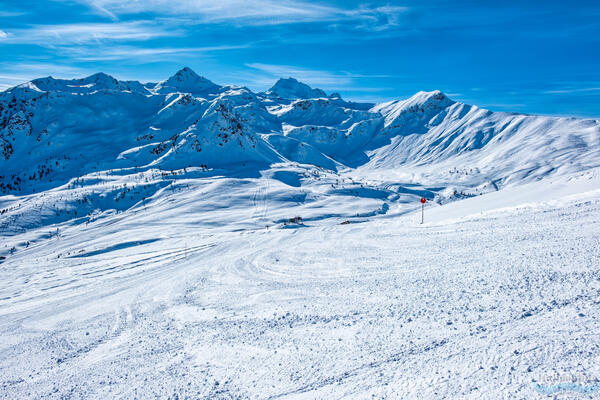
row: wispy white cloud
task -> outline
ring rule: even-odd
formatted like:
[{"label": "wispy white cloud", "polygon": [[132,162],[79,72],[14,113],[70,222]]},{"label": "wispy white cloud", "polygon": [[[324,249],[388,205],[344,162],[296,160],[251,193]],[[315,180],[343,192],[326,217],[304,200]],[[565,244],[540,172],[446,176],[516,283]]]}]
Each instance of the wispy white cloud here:
[{"label": "wispy white cloud", "polygon": [[36,25],[26,28],[13,29],[0,35],[0,43],[25,44],[37,44],[45,46],[76,44],[81,44],[106,40],[119,41],[135,40],[140,41],[147,40],[159,37],[175,36],[182,33],[174,29],[167,29],[147,21],[137,21],[135,22],[103,23],[82,23],[51,25]]},{"label": "wispy white cloud", "polygon": [[104,7],[98,2],[94,0],[80,0],[80,2],[86,5],[92,9],[95,12],[99,14],[107,17],[114,21],[118,20],[118,17],[113,13]]},{"label": "wispy white cloud", "polygon": [[581,93],[592,92],[596,92],[600,91],[600,87],[588,87],[584,88],[571,88],[552,90],[547,90],[542,93],[546,94],[562,94]]},{"label": "wispy white cloud", "polygon": [[381,92],[389,89],[388,88],[376,87],[367,87],[362,84],[358,84],[358,80],[367,78],[372,79],[390,77],[387,75],[370,75],[347,72],[337,72],[325,70],[311,69],[297,66],[255,63],[248,63],[244,65],[250,69],[250,71],[236,73],[234,79],[243,84],[257,90],[263,90],[273,85],[277,79],[282,78],[292,77],[312,86],[332,91],[375,92]]},{"label": "wispy white cloud", "polygon": [[383,31],[400,26],[402,21],[401,17],[410,10],[408,7],[388,6],[381,6],[372,8],[366,7],[362,7],[358,9],[349,11],[348,15],[356,18],[359,22],[358,29],[361,29],[377,31]]},{"label": "wispy white cloud", "polygon": [[260,73],[254,75],[257,81],[263,83],[267,81],[272,82],[274,79],[292,77],[311,85],[320,86],[327,88],[345,86],[352,84],[352,78],[346,74],[342,74],[329,71],[309,69],[290,65],[280,65],[257,63],[247,63],[246,66],[259,72]]},{"label": "wispy white cloud", "polygon": [[15,17],[23,15],[27,14],[26,13],[21,11],[0,11],[0,18],[4,18]]},{"label": "wispy white cloud", "polygon": [[228,45],[195,47],[172,47],[148,48],[129,46],[104,46],[101,48],[79,47],[65,48],[63,51],[73,59],[80,61],[102,61],[129,60],[133,59],[144,63],[152,61],[164,61],[165,56],[173,55],[182,56],[188,55],[195,56],[230,50],[249,48],[253,44],[243,44],[241,45]]},{"label": "wispy white cloud", "polygon": [[308,1],[296,0],[195,0],[182,1],[162,0],[129,1],[115,0],[78,0],[99,14],[108,16],[112,19],[116,19],[120,15],[126,15],[146,13],[153,13],[161,15],[173,15],[193,18],[198,23],[228,23],[260,26],[307,22],[316,22],[357,21],[356,27],[360,28],[371,27],[376,30],[385,29],[398,23],[400,15],[409,9],[405,7],[389,6],[371,7],[363,6],[351,9],[317,4]]},{"label": "wispy white cloud", "polygon": [[6,72],[21,75],[36,75],[33,77],[40,77],[43,73],[47,74],[70,75],[83,72],[85,71],[80,68],[68,65],[40,62],[31,62],[11,63],[7,61],[3,62],[0,62],[0,69]]},{"label": "wispy white cloud", "polygon": [[8,34],[2,30],[0,30],[0,39],[1,39],[8,36]]}]

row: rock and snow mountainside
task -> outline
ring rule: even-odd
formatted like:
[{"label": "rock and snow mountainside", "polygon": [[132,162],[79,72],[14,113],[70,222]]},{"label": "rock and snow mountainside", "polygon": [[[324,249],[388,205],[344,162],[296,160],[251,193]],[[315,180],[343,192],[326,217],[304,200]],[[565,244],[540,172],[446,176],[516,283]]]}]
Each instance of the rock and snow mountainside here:
[{"label": "rock and snow mountainside", "polygon": [[[373,169],[388,169],[414,166],[434,176],[438,183],[456,181],[456,174],[464,170],[465,175],[472,175],[474,170],[479,184],[491,183],[496,187],[538,179],[557,174],[573,173],[597,166],[600,154],[600,121],[589,119],[546,117],[490,111],[452,101],[440,92],[427,93],[421,92],[407,100],[381,104],[371,109],[385,115],[385,122],[381,134],[390,137],[390,143],[373,151],[367,166]],[[456,169],[442,179],[437,169],[443,168]],[[473,177],[469,176],[461,181],[472,181]]]},{"label": "rock and snow mountainside", "polygon": [[171,170],[191,167],[220,168],[229,171],[248,163],[257,163],[262,170],[275,163],[294,163],[314,165],[333,171],[356,168],[363,173],[386,170],[407,171],[424,175],[427,184],[447,186],[450,182],[464,183],[464,187],[486,185],[498,187],[507,183],[586,169],[600,164],[600,124],[598,120],[543,117],[494,112],[455,102],[440,92],[420,92],[408,99],[375,105],[348,102],[290,78],[279,80],[268,92],[256,94],[244,87],[220,86],[185,68],[165,81],[152,85],[118,80],[101,73],[82,79],[69,80],[41,78],[0,93],[0,190],[5,194],[31,193],[58,186],[78,177],[99,171],[155,168]]},{"label": "rock and snow mountainside", "polygon": [[[287,200],[280,216],[265,215],[253,222],[265,225],[282,222],[292,205],[309,218],[352,217],[385,214],[391,209],[406,212],[416,197],[424,196],[441,203],[547,177],[578,172],[600,165],[600,121],[588,119],[543,117],[493,112],[453,101],[439,91],[418,93],[408,99],[375,105],[345,101],[337,94],[329,95],[291,78],[281,79],[265,93],[255,93],[244,87],[220,86],[185,67],[163,82],[148,84],[119,80],[102,73],[74,80],[40,78],[0,93],[0,196],[0,225],[6,233],[112,210],[120,211],[159,199],[165,188],[200,179],[250,179],[253,185],[239,195],[256,203],[256,177],[284,183]],[[321,202],[352,205],[324,212]],[[219,197],[211,188],[205,195]]]}]

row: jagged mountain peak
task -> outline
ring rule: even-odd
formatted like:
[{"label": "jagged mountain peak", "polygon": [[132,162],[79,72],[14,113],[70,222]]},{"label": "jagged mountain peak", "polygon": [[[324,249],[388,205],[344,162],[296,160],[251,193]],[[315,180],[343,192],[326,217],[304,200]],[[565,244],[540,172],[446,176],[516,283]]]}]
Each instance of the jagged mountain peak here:
[{"label": "jagged mountain peak", "polygon": [[185,82],[192,81],[202,79],[207,80],[196,73],[196,72],[191,69],[192,68],[187,67],[183,67],[183,68],[177,71],[174,75],[167,79],[170,81]]},{"label": "jagged mountain peak", "polygon": [[112,76],[103,72],[98,72],[80,80],[83,82],[110,83],[118,83],[118,80]]},{"label": "jagged mountain peak", "polygon": [[299,99],[314,98],[327,97],[327,94],[322,90],[317,88],[313,88],[306,84],[297,80],[297,79],[290,77],[288,78],[280,78],[267,92],[267,94],[274,95],[281,98],[288,99]]},{"label": "jagged mountain peak", "polygon": [[421,106],[434,105],[438,106],[445,107],[454,103],[446,94],[439,90],[432,91],[420,91],[416,93],[412,96],[407,99],[395,101],[391,102],[397,105],[401,105],[405,108],[413,106]]},{"label": "jagged mountain peak", "polygon": [[420,91],[408,98],[403,100],[396,100],[379,104],[372,108],[372,112],[378,112],[385,116],[386,121],[386,125],[390,125],[400,118],[404,119],[409,117],[413,122],[416,120],[428,120],[444,109],[457,103],[438,90],[432,91]]},{"label": "jagged mountain peak", "polygon": [[420,103],[436,102],[443,103],[452,103],[453,101],[445,94],[439,90],[432,91],[420,91],[418,92],[410,98],[411,102]]},{"label": "jagged mountain peak", "polygon": [[201,76],[196,73],[189,67],[184,67],[166,80],[158,83],[154,89],[159,93],[168,93],[176,91],[181,92],[187,92],[195,94],[214,90],[219,88],[219,86],[206,78]]}]

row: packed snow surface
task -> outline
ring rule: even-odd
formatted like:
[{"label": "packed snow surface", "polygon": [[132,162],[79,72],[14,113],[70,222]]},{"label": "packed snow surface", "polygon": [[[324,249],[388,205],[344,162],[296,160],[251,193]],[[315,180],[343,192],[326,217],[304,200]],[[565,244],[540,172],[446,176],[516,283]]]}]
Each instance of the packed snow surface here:
[{"label": "packed snow surface", "polygon": [[[408,99],[375,105],[351,102],[288,78],[259,94],[242,87],[219,86],[186,67],[162,83],[120,81],[103,73],[74,81],[43,77],[0,93],[0,398],[244,398],[262,399],[411,398],[541,398],[549,394],[593,396],[600,376],[600,122],[592,119],[557,118],[493,112],[453,101],[439,91],[421,92]],[[420,197],[426,197],[425,224],[421,224]]]},{"label": "packed snow surface", "polygon": [[[535,384],[557,374],[575,373],[596,378],[600,373],[600,269],[600,179],[598,173],[570,181],[550,182],[546,198],[540,197],[535,183],[524,187],[520,205],[511,203],[511,196],[496,192],[470,199],[427,210],[425,225],[418,224],[419,213],[343,225],[329,221],[291,229],[211,230],[197,220],[197,214],[173,215],[172,205],[183,200],[179,193],[165,195],[164,204],[148,210],[127,211],[86,224],[61,225],[59,231],[37,230],[5,239],[11,244],[38,237],[2,264],[0,331],[2,384],[0,398],[148,398],[152,397],[191,398],[536,398]],[[272,189],[266,189],[267,212]]]}]

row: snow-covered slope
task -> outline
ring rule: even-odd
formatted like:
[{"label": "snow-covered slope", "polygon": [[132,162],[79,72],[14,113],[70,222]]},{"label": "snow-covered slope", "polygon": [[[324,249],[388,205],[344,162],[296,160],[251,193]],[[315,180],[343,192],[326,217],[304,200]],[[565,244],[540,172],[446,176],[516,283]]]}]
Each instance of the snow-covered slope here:
[{"label": "snow-covered slope", "polygon": [[453,182],[471,186],[490,185],[496,189],[507,184],[521,183],[555,174],[571,173],[597,166],[600,159],[600,120],[534,116],[490,111],[452,101],[440,92],[425,93],[421,92],[407,100],[380,104],[370,110],[382,113],[385,117],[384,127],[380,133],[382,137],[388,137],[390,142],[369,152],[370,161],[362,168],[375,171],[408,169],[421,175],[419,180],[444,185]]},{"label": "snow-covered slope", "polygon": [[[600,171],[523,185],[518,203],[510,192],[500,191],[426,210],[426,224],[417,224],[418,215],[383,216],[358,224],[340,224],[346,218],[308,219],[324,212],[361,212],[364,202],[334,193],[313,203],[305,199],[327,189],[326,177],[294,175],[297,171],[288,168],[258,179],[205,178],[181,180],[164,189],[142,206],[20,233],[2,240],[13,249],[0,267],[0,397],[26,399],[51,398],[253,398],[312,399],[418,398],[457,399],[537,398],[565,383],[594,387],[600,361],[598,349],[600,276],[598,268],[600,245]],[[305,217],[303,226],[295,222],[257,229],[250,219],[264,222],[284,215]],[[541,190],[542,184],[559,190]]]}]

